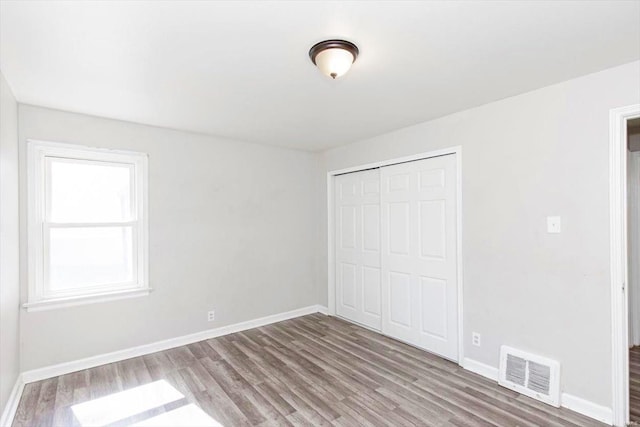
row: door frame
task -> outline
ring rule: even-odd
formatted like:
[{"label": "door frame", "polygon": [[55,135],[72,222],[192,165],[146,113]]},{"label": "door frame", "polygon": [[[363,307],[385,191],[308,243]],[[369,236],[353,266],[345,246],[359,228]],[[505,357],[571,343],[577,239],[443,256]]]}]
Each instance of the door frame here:
[{"label": "door frame", "polygon": [[640,103],[610,110],[610,130],[609,153],[610,179],[610,261],[612,332],[612,419],[614,426],[625,426],[629,420],[629,389],[628,345],[629,341],[628,330],[628,272],[627,259],[628,255],[627,216],[627,121],[634,118],[640,117]]},{"label": "door frame", "polygon": [[335,170],[327,172],[327,207],[328,233],[327,237],[328,247],[328,315],[336,316],[335,251],[335,232],[334,179],[336,175],[355,172],[397,164],[454,154],[456,158],[456,199],[457,207],[456,212],[457,276],[457,286],[458,348],[458,358],[457,362],[461,365],[464,358],[463,313],[463,290],[462,245],[462,146],[456,146],[447,148],[401,157]]}]

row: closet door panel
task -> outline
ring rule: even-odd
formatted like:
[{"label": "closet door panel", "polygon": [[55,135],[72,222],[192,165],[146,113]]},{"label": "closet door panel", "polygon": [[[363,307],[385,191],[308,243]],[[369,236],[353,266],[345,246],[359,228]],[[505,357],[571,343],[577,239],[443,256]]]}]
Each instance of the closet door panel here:
[{"label": "closet door panel", "polygon": [[381,184],[382,270],[382,329],[384,333],[450,359],[457,360],[457,287],[456,172],[456,160],[454,154],[380,168]]},{"label": "closet door panel", "polygon": [[335,177],[336,241],[336,305],[337,315],[377,330],[381,330],[381,308],[380,295],[381,291],[380,248],[380,198],[379,171],[376,169],[341,175]]}]

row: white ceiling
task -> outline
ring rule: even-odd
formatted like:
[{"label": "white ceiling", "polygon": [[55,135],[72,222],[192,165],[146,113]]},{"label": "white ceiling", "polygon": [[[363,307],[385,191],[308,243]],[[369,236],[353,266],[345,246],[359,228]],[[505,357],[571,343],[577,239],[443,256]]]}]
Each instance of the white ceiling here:
[{"label": "white ceiling", "polygon": [[[640,1],[536,1],[324,2],[175,2],[68,2],[2,1],[0,8],[0,67],[19,102],[268,144],[313,150],[336,146],[631,61],[640,59]],[[334,82],[318,72],[307,57],[310,46],[326,38],[345,38],[358,44],[361,54],[350,73]]]}]

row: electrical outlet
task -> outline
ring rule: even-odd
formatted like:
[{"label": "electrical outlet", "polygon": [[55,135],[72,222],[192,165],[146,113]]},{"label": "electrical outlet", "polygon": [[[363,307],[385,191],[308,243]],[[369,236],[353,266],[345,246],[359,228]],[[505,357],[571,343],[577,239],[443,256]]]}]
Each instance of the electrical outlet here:
[{"label": "electrical outlet", "polygon": [[215,320],[215,311],[211,310],[213,311],[208,311],[207,316],[207,321],[209,321],[210,322]]},{"label": "electrical outlet", "polygon": [[481,345],[481,336],[479,333],[475,332],[473,332],[472,335],[472,345],[480,347]]}]

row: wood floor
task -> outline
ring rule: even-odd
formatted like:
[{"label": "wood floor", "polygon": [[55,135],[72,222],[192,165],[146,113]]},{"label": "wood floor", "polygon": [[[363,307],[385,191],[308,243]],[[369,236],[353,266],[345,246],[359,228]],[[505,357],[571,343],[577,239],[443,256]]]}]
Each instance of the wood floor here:
[{"label": "wood floor", "polygon": [[332,426],[594,426],[602,424],[565,409],[557,409],[520,395],[442,359],[336,318],[315,314],[251,330],[29,384],[25,388],[13,426],[69,426],[80,425],[70,406],[164,379],[182,394],[184,398],[111,423],[111,427],[129,425],[194,403],[225,427],[238,426]]},{"label": "wood floor", "polygon": [[640,422],[640,347],[637,346],[630,349],[629,358],[629,367],[630,379],[629,383],[630,387],[630,392],[629,396],[630,400],[630,420],[634,422]]}]

